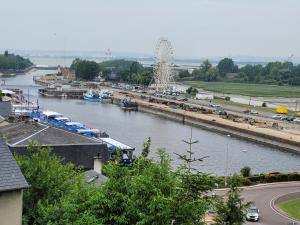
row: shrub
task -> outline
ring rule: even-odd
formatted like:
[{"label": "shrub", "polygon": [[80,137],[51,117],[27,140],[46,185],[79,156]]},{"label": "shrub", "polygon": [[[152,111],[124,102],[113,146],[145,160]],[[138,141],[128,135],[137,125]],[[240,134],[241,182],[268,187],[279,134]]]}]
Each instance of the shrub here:
[{"label": "shrub", "polygon": [[262,105],[262,107],[267,107],[267,103],[265,102],[263,102]]},{"label": "shrub", "polygon": [[254,175],[247,178],[253,183],[264,183],[265,181],[265,175],[263,174],[259,174],[261,175]]},{"label": "shrub", "polygon": [[288,180],[291,181],[300,181],[300,173],[295,172],[293,173],[288,174]]},{"label": "shrub", "polygon": [[264,178],[266,178],[266,182],[268,183],[272,183],[277,181],[277,175],[268,175]]},{"label": "shrub", "polygon": [[196,95],[198,93],[198,89],[191,86],[192,87],[190,87],[185,91],[189,94],[192,95]]},{"label": "shrub", "polygon": [[230,101],[230,97],[228,96],[226,96],[225,99],[226,101]]},{"label": "shrub", "polygon": [[252,183],[250,179],[245,177],[244,178],[243,176],[242,181],[243,186],[248,186],[252,185]]},{"label": "shrub", "polygon": [[241,175],[244,177],[249,177],[251,173],[251,168],[248,166],[243,167],[240,171]]}]

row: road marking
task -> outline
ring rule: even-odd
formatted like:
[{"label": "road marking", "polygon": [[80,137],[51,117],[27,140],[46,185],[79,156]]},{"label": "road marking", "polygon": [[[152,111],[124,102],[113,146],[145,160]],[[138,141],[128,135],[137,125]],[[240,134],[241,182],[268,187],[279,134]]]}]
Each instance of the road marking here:
[{"label": "road marking", "polygon": [[291,192],[283,195],[281,194],[274,197],[272,199],[270,202],[270,208],[278,215],[284,218],[290,220],[287,222],[294,222],[299,223],[299,221],[293,219],[283,214],[278,212],[275,207],[274,202],[276,199],[282,196],[292,194],[296,192]]}]

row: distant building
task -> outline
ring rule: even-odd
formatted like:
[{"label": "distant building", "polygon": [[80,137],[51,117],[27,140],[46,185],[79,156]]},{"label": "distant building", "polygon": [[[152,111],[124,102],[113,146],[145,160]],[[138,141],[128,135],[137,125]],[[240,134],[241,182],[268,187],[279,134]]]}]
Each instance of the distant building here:
[{"label": "distant building", "polygon": [[239,73],[226,73],[226,77],[230,79],[234,78],[239,76]]},{"label": "distant building", "polygon": [[207,93],[200,93],[196,94],[195,98],[199,100],[211,100],[215,97],[211,94]]},{"label": "distant building", "polygon": [[3,140],[1,135],[0,138],[0,223],[4,225],[22,225],[22,216],[23,194],[23,189],[28,188],[29,186],[24,177],[14,158],[12,154]]},{"label": "distant building", "polygon": [[76,75],[74,70],[71,70],[71,69],[67,67],[63,67],[59,66],[58,69],[58,75],[62,75],[64,80],[74,80],[76,79]]}]

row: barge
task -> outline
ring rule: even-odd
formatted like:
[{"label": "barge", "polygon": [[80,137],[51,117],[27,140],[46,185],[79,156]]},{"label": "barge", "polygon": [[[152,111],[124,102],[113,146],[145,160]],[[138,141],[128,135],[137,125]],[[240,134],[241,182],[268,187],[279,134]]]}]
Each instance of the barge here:
[{"label": "barge", "polygon": [[38,93],[43,96],[46,97],[50,97],[67,98],[75,98],[82,99],[84,94],[87,90],[86,89],[74,88],[69,88],[65,89],[61,88],[56,88],[46,87],[48,88],[43,88],[38,90]]},{"label": "barge", "polygon": [[40,123],[45,124],[63,129],[73,133],[77,133],[79,135],[83,135],[90,138],[95,141],[101,143],[106,144],[109,150],[110,158],[113,158],[113,156],[117,150],[122,151],[123,156],[122,163],[125,164],[131,163],[133,154],[133,151],[135,151],[135,147],[131,147],[109,137],[109,136],[106,132],[102,132],[97,129],[92,128],[88,128],[84,125],[78,122],[72,121],[70,118],[66,117],[59,113],[52,111],[44,111],[34,110],[26,114],[28,116],[34,120]]}]

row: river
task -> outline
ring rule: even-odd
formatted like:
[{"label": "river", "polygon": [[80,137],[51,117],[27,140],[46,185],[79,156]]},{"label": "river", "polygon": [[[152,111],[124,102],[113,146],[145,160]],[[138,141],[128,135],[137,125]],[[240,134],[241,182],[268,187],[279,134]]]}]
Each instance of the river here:
[{"label": "river", "polygon": [[232,174],[239,171],[244,166],[250,166],[254,173],[273,171],[287,172],[300,170],[300,155],[286,152],[273,148],[234,138],[170,120],[159,116],[141,112],[125,112],[115,105],[87,102],[83,100],[68,99],[45,98],[38,96],[37,90],[39,87],[33,83],[33,76],[50,72],[48,71],[31,71],[30,73],[9,78],[5,78],[5,85],[0,86],[1,89],[12,87],[16,87],[23,90],[26,97],[28,95],[31,100],[38,101],[41,108],[59,112],[69,117],[90,127],[99,129],[103,131],[107,131],[111,137],[136,148],[135,154],[140,154],[140,150],[144,141],[150,136],[152,140],[151,156],[155,158],[155,151],[159,148],[165,148],[167,153],[171,156],[173,167],[179,166],[180,162],[174,153],[184,154],[189,147],[181,141],[190,137],[191,127],[193,132],[193,140],[197,140],[200,142],[192,146],[196,157],[209,156],[204,161],[195,163],[194,167],[204,172],[220,175],[224,175],[226,170],[226,153],[228,147],[228,174]]}]

